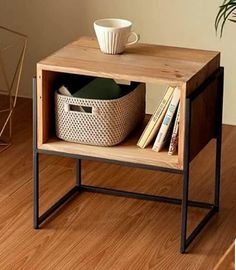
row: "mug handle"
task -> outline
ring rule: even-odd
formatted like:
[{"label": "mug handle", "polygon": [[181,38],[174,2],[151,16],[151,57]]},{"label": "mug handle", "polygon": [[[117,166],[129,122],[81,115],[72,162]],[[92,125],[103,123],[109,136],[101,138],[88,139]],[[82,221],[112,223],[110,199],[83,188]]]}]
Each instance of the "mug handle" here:
[{"label": "mug handle", "polygon": [[131,33],[130,31],[129,38],[132,34],[133,35],[135,36],[135,40],[127,43],[126,46],[128,46],[136,44],[140,39],[140,35],[133,31]]}]

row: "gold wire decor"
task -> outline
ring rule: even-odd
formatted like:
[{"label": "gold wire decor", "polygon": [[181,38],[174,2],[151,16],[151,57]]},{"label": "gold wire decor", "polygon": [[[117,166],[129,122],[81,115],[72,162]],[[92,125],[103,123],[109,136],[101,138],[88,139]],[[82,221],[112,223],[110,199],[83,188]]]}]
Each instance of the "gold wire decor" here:
[{"label": "gold wire decor", "polygon": [[[2,40],[0,34],[0,76],[4,85],[4,88],[0,87],[0,100],[5,101],[0,103],[0,105],[4,104],[4,108],[0,109],[0,153],[5,150],[11,145],[12,141],[12,117],[14,110],[16,106],[19,89],[24,59],[28,40],[27,36],[23,34],[7,28],[0,25],[0,32],[4,33],[4,37],[7,34],[18,38],[19,39],[17,43],[11,42],[8,44],[1,46]],[[18,60],[15,68],[11,69],[12,76],[10,78],[6,67],[6,63],[3,57],[5,52],[13,48],[14,49],[20,44],[21,45],[19,51],[17,58]],[[16,54],[12,53],[11,52],[11,56]]]}]

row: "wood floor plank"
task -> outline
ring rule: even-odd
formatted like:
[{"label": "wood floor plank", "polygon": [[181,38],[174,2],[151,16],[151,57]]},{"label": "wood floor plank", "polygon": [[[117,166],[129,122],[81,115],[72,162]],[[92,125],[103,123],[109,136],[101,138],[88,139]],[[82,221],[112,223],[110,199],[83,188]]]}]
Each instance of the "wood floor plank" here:
[{"label": "wood floor plank", "polygon": [[[16,124],[13,140],[14,145],[0,156],[0,269],[7,270],[75,269],[84,270],[144,270],[148,269],[155,270],[175,269],[180,270],[212,270],[233,241],[236,235],[236,199],[235,195],[236,183],[236,127],[224,126],[223,135],[222,181],[221,204],[221,211],[213,219],[189,248],[189,254],[183,255],[179,254],[180,212],[180,207],[161,203],[116,197],[102,194],[82,193],[72,199],[68,204],[63,207],[37,231],[32,229],[32,149],[31,100],[20,99],[19,104],[20,111],[15,115],[14,120]],[[177,197],[181,196],[181,176],[158,172],[147,171],[123,167],[116,165],[84,161],[82,175],[85,184],[95,185]],[[50,156],[40,156],[41,210],[42,212],[74,185],[75,162],[71,159],[61,158]],[[191,198],[209,202],[212,197],[214,154],[214,142],[211,142],[204,150],[191,164]],[[192,208],[189,213],[189,231],[194,228],[206,211]],[[24,108],[24,121],[20,122],[22,108]]]},{"label": "wood floor plank", "polygon": [[235,263],[235,241],[226,252],[214,269],[215,270],[234,270],[236,266]]}]

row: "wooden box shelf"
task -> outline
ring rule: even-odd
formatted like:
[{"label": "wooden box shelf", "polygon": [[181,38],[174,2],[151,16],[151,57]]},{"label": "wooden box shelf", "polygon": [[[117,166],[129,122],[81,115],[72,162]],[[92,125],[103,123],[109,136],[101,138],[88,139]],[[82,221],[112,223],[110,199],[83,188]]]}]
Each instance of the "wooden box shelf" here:
[{"label": "wooden box shelf", "polygon": [[[101,152],[101,157],[109,159],[111,156],[115,159],[125,161],[140,162],[151,165],[162,166],[169,168],[183,169],[184,140],[185,98],[190,94],[207,78],[219,67],[220,59],[220,54],[217,52],[188,49],[155,45],[139,44],[131,48],[127,48],[125,55],[116,55],[114,56],[102,54],[98,48],[97,42],[92,38],[85,37],[68,45],[52,55],[39,62],[37,68],[38,132],[38,149],[45,149],[51,148],[55,151],[67,151],[77,153],[81,151],[86,156],[96,155],[97,157]],[[53,85],[58,78],[63,73],[67,73],[84,75],[89,76],[103,77],[148,83],[157,83],[161,82],[167,85],[178,85],[181,89],[181,105],[179,147],[178,156],[170,157],[165,152],[157,153],[153,153],[148,149],[141,150],[136,147],[136,142],[134,138],[118,146],[98,151],[96,147],[77,145],[59,141],[51,140],[54,135],[54,110],[53,105],[54,93],[54,89]],[[198,143],[198,138],[194,138],[193,146],[191,155],[192,159],[212,137],[210,126],[206,133],[202,143]],[[201,124],[198,116],[205,117],[209,117],[208,111],[199,112],[195,110],[193,113],[196,119],[194,125],[196,129]],[[211,116],[210,123],[214,123],[213,118],[216,116]]]},{"label": "wooden box shelf", "polygon": [[[124,54],[118,55],[108,55],[101,53],[94,38],[84,37],[68,45],[41,61],[37,65],[37,88],[34,83],[34,216],[34,228],[38,229],[40,224],[44,221],[70,198],[76,193],[85,192],[98,192],[108,194],[169,203],[182,205],[180,243],[180,250],[183,254],[189,245],[211,218],[219,209],[222,121],[223,83],[223,70],[220,66],[220,53],[218,52],[138,43],[126,49]],[[82,76],[111,78],[146,83],[162,83],[166,85],[177,86],[181,89],[180,104],[180,116],[178,146],[178,154],[169,156],[166,149],[159,153],[152,151],[151,146],[144,149],[139,148],[136,144],[148,120],[135,130],[130,135],[124,142],[116,146],[108,147],[100,147],[66,142],[56,138],[55,131],[54,94],[58,80],[67,74],[76,74]],[[183,175],[183,192],[181,198],[166,197],[83,185],[81,177],[81,163],[83,159],[97,160],[153,170],[161,170],[172,173],[178,173]],[[49,154],[67,156],[76,158],[76,182],[73,188],[43,214],[39,216],[39,154]],[[190,164],[194,157],[213,139],[216,143],[214,202],[210,203],[189,200],[189,177]],[[210,210],[187,237],[188,206],[204,208]]]}]

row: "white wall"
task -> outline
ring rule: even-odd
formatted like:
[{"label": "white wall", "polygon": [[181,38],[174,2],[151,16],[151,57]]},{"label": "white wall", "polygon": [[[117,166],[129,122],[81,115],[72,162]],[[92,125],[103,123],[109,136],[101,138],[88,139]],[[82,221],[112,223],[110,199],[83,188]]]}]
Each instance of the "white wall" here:
[{"label": "white wall", "polygon": [[[224,123],[236,125],[236,54],[236,24],[228,23],[226,26],[224,35],[222,39],[216,37],[214,29],[214,21],[218,5],[222,2],[219,0],[199,0],[197,1],[191,0],[166,1],[156,0],[56,0],[44,1],[28,0],[6,1],[0,0],[0,8],[1,12],[0,23],[21,31],[29,35],[30,40],[21,92],[24,95],[30,95],[31,89],[31,78],[34,73],[35,63],[41,58],[70,41],[83,34],[93,35],[93,20],[105,17],[118,17],[130,19],[134,25],[133,29],[140,33],[142,42],[146,42],[187,47],[217,50],[222,51],[222,63],[225,67],[225,84],[224,107]],[[151,86],[148,91],[148,111],[152,111],[160,98],[160,94],[156,94],[155,87]]]},{"label": "white wall", "polygon": [[[26,34],[29,38],[28,46],[24,68],[20,92],[21,96],[31,97],[32,82],[32,78],[35,74],[36,63],[41,59],[45,57],[49,54],[63,46],[69,42],[84,34],[83,29],[84,22],[83,19],[84,7],[82,4],[84,0],[51,0],[47,1],[27,0],[16,0],[12,1],[6,0],[0,0],[0,25],[8,27]],[[0,32],[0,42],[1,40],[1,30]]]},{"label": "white wall", "polygon": [[[222,65],[225,66],[225,84],[224,107],[224,123],[236,125],[236,30],[236,24],[228,23],[225,29],[224,35],[222,39],[216,36],[214,29],[214,21],[217,11],[218,5],[223,1],[207,0],[200,0],[196,1],[192,0],[165,1],[157,0],[125,0],[102,0],[98,1],[94,0],[86,0],[86,9],[85,32],[93,34],[92,23],[95,19],[106,17],[118,17],[130,19],[134,25],[133,29],[141,34],[141,41],[145,42],[204,49],[217,50],[222,51]],[[159,98],[154,95],[155,89],[152,87],[148,96],[149,102],[149,109],[152,110],[156,105],[155,99]]]}]

